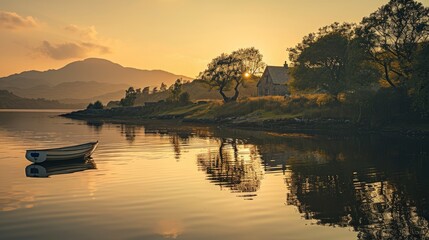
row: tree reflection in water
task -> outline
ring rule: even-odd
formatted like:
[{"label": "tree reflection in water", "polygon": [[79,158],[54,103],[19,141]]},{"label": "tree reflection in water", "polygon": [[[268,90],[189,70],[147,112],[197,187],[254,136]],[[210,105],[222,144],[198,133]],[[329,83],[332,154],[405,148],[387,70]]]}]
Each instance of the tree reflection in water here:
[{"label": "tree reflection in water", "polygon": [[[256,191],[264,174],[283,172],[287,190],[287,204],[296,206],[306,219],[316,220],[318,224],[346,227],[351,227],[358,232],[358,239],[429,239],[429,177],[429,141],[374,135],[353,136],[349,135],[335,135],[299,137],[277,137],[261,132],[235,130],[229,133],[224,131],[214,131],[213,136],[221,139],[220,151],[198,156],[198,165],[207,172],[210,180],[228,186],[232,189],[237,188],[246,176],[240,178],[240,169],[246,168],[237,163],[234,145],[242,139],[253,146],[255,159],[260,167],[263,163],[265,171],[255,179],[253,189],[241,189]],[[226,140],[229,136],[234,136],[234,140]],[[229,147],[230,151],[225,151],[225,145]]]},{"label": "tree reflection in water", "polygon": [[172,144],[175,155],[175,159],[178,161],[179,161],[181,154],[181,145],[188,144],[189,142],[189,137],[192,135],[188,133],[170,133],[170,137],[169,137],[171,145]]},{"label": "tree reflection in water", "polygon": [[133,143],[134,142],[136,137],[141,130],[142,126],[138,125],[122,124],[120,126],[120,131],[122,136],[125,136],[125,138],[129,143]]},{"label": "tree reflection in water", "polygon": [[[428,196],[427,189],[420,189],[428,184],[425,176],[428,169],[427,163],[422,162],[411,159],[402,160],[403,154],[399,154],[396,158],[391,156],[386,159],[387,151],[382,154],[368,147],[364,152],[349,151],[353,149],[350,145],[348,150],[342,149],[343,160],[339,161],[328,154],[324,164],[293,164],[288,166],[289,170],[285,177],[285,182],[288,187],[287,204],[296,206],[306,219],[315,219],[320,224],[343,226],[350,226],[359,232],[358,239],[429,239],[428,208],[427,200]],[[365,161],[356,164],[361,157],[365,157]],[[332,152],[332,148],[325,148],[326,152]],[[397,153],[409,154],[409,150],[404,152],[398,151]],[[377,159],[381,156],[389,161]],[[368,159],[372,164],[368,166]]]},{"label": "tree reflection in water", "polygon": [[210,181],[221,187],[222,190],[225,187],[229,188],[232,192],[245,194],[238,195],[250,200],[256,196],[255,192],[259,189],[261,181],[263,177],[263,171],[261,162],[255,146],[241,143],[237,139],[225,138],[220,138],[219,150],[213,151],[209,150],[209,153],[199,154],[197,158],[199,169],[206,172]]},{"label": "tree reflection in water", "polygon": [[96,131],[94,132],[100,133],[102,129],[104,123],[103,121],[95,120],[91,120],[86,122],[87,126],[92,129]]},{"label": "tree reflection in water", "polygon": [[[319,224],[334,226],[351,227],[358,232],[359,239],[429,239],[429,177],[429,142],[402,138],[394,138],[375,135],[329,135],[319,136],[288,134],[276,135],[255,131],[247,131],[234,129],[185,126],[170,127],[171,126],[145,125],[145,132],[168,137],[178,160],[182,152],[181,146],[194,137],[218,141],[219,148],[197,155],[198,168],[206,173],[209,181],[246,199],[253,199],[260,187],[264,174],[276,174],[283,173],[287,188],[286,197],[286,204],[296,206],[304,218],[314,220]],[[128,139],[134,139],[136,130],[132,128],[123,130]]]}]

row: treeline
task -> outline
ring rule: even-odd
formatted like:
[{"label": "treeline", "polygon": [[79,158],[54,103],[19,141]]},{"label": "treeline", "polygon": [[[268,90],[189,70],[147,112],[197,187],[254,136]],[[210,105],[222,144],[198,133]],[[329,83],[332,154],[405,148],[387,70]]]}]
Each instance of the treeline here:
[{"label": "treeline", "polygon": [[138,88],[130,87],[125,91],[125,96],[120,101],[115,103],[111,103],[111,105],[114,104],[124,107],[134,106],[137,98],[145,96],[153,95],[158,93],[163,92],[167,93],[167,97],[164,101],[174,103],[187,103],[190,101],[190,97],[189,93],[183,91],[182,86],[188,82],[181,79],[177,79],[174,84],[167,88],[166,84],[162,83],[159,89],[156,87],[154,87],[151,92],[149,87],[145,87],[142,89]]},{"label": "treeline", "polygon": [[288,49],[289,53],[289,59],[292,64],[291,73],[293,80],[289,85],[291,89],[298,93],[321,92],[329,94],[339,101],[345,99],[359,105],[360,109],[389,108],[404,114],[416,114],[426,119],[429,115],[429,8],[414,0],[391,0],[391,1],[363,19],[359,24],[349,23],[334,23],[304,37],[302,41],[294,47]]}]

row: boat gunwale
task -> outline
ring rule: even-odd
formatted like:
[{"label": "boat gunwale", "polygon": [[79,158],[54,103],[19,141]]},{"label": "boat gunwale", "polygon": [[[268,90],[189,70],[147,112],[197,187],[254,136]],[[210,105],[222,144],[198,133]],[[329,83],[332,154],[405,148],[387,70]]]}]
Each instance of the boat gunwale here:
[{"label": "boat gunwale", "polygon": [[60,147],[56,148],[44,149],[34,149],[26,150],[27,152],[32,151],[30,152],[45,151],[60,150],[64,151],[73,150],[78,150],[76,149],[69,149],[72,148],[88,145],[88,148],[93,147],[98,144],[98,141],[94,141],[96,142],[90,142],[82,144],[70,146]]}]

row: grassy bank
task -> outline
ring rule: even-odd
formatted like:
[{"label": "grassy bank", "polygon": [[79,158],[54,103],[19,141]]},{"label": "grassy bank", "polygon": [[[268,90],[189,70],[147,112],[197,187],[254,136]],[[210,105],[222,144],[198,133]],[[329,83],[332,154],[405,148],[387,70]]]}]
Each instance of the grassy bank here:
[{"label": "grassy bank", "polygon": [[429,136],[429,126],[426,122],[407,118],[407,114],[396,114],[402,109],[385,109],[381,111],[373,104],[368,107],[360,103],[353,103],[345,101],[340,101],[325,94],[313,94],[311,95],[297,95],[286,99],[282,97],[268,97],[244,98],[239,101],[224,104],[220,101],[216,101],[181,104],[168,103],[162,102],[146,106],[114,108],[101,110],[93,109],[74,112],[64,115],[71,118],[84,119],[130,120],[136,121],[146,119],[175,119],[186,122],[192,122],[222,124],[250,128],[266,129],[282,131],[344,130],[351,131],[377,131],[398,132],[410,135]]}]

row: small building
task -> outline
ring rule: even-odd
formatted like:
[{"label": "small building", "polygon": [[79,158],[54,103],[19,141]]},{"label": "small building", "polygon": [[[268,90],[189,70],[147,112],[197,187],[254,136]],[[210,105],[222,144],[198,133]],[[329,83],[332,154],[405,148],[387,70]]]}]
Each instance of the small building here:
[{"label": "small building", "polygon": [[264,71],[260,79],[257,84],[258,96],[285,96],[288,92],[286,84],[289,79],[288,66],[286,62],[283,66],[267,66]]}]

